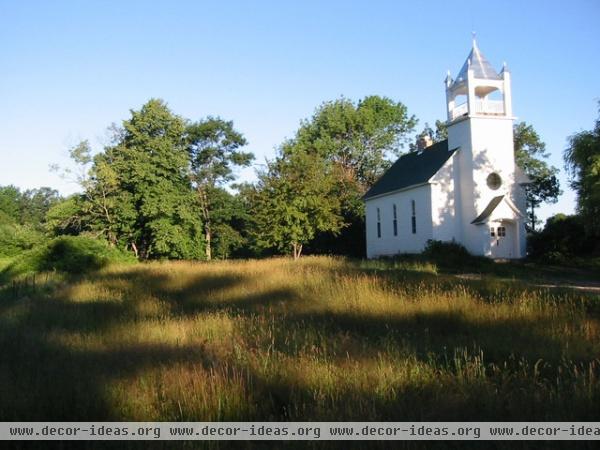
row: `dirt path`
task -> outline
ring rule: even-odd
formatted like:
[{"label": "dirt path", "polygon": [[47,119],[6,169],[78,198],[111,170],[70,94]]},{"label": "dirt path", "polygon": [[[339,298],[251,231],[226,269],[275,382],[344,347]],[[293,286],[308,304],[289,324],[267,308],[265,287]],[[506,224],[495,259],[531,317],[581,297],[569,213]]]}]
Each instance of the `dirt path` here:
[{"label": "dirt path", "polygon": [[[548,280],[547,282],[531,281],[524,279],[518,279],[519,282],[523,282],[532,286],[544,288],[563,289],[571,289],[589,293],[600,294],[600,282],[577,280],[567,280],[563,279],[559,280]],[[456,274],[455,277],[464,280],[483,280],[483,274],[472,273]]]}]

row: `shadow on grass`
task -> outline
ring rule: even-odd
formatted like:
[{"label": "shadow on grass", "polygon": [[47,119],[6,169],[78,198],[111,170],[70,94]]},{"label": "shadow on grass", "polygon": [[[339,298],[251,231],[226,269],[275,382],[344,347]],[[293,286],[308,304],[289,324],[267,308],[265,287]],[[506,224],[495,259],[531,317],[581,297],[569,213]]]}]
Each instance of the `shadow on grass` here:
[{"label": "shadow on grass", "polygon": [[[566,343],[539,331],[553,325],[534,319],[515,318],[493,321],[475,321],[455,312],[431,312],[404,316],[360,315],[347,312],[308,312],[278,307],[301,300],[299,293],[285,287],[258,293],[241,294],[233,289],[248,281],[246,274],[201,274],[178,286],[169,276],[151,271],[134,269],[118,273],[101,273],[90,276],[90,280],[101,284],[110,291],[119,291],[123,300],[75,302],[62,298],[32,298],[24,305],[18,300],[2,303],[0,313],[0,420],[121,420],[105,388],[110,381],[142,374],[151,369],[182,363],[211,367],[215,365],[233,367],[248,374],[253,387],[249,401],[258,404],[256,415],[247,420],[441,420],[445,419],[466,420],[586,419],[598,411],[593,402],[567,403],[569,388],[546,386],[556,372],[556,366],[538,375],[538,379],[517,375],[523,370],[518,359],[495,379],[475,379],[455,382],[443,377],[424,378],[405,385],[391,386],[395,393],[382,395],[367,387],[322,393],[302,381],[266,375],[239,360],[217,360],[207,346],[132,345],[77,352],[49,338],[52,331],[92,333],[139,320],[135,292],[141,289],[166,303],[173,317],[192,317],[204,312],[226,311],[248,319],[267,314],[273,318],[275,347],[290,357],[297,357],[297,349],[287,344],[289,330],[298,331],[294,339],[302,345],[317,337],[327,343],[346,333],[356,342],[364,342],[371,354],[347,354],[354,359],[376,357],[378,351],[385,352],[385,345],[404,349],[425,364],[435,363],[443,371],[460,376],[459,368],[443,360],[447,348],[482,349],[486,361],[500,365],[517,353],[531,362],[541,357],[555,365],[559,363]],[[392,281],[422,283],[426,278],[409,274],[404,279],[392,274]]]}]

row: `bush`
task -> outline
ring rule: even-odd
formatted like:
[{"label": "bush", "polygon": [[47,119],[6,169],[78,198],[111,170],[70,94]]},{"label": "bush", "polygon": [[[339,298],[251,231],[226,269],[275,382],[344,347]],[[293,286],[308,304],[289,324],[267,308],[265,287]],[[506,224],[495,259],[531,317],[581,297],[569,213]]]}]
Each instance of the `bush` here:
[{"label": "bush", "polygon": [[112,262],[134,262],[135,258],[109,245],[104,241],[85,236],[63,236],[50,240],[45,244],[21,254],[3,271],[3,275],[11,277],[32,272],[58,271],[69,274],[81,274],[97,270]]},{"label": "bush", "polygon": [[530,257],[546,262],[554,264],[567,264],[579,257],[586,257],[593,256],[594,251],[597,244],[595,240],[586,235],[585,225],[581,217],[577,215],[569,216],[562,214],[557,214],[547,220],[545,227],[541,232],[533,233],[528,237],[528,253]]},{"label": "bush", "polygon": [[471,265],[478,265],[484,262],[488,262],[483,258],[471,255],[465,247],[455,241],[447,242],[436,240],[428,240],[422,255],[442,267],[452,268],[455,267],[460,268]]},{"label": "bush", "polygon": [[43,234],[29,226],[25,226],[0,220],[0,257],[12,257],[18,255],[24,251],[29,250],[40,244],[43,240]]}]

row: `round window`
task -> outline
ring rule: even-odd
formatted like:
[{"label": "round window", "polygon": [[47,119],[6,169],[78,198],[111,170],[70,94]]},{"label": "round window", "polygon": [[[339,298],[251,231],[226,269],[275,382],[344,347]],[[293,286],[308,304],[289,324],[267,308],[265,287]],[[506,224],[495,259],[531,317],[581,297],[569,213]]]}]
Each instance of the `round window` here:
[{"label": "round window", "polygon": [[502,184],[502,180],[499,174],[494,172],[490,174],[487,178],[487,184],[489,188],[493,190],[497,190]]}]

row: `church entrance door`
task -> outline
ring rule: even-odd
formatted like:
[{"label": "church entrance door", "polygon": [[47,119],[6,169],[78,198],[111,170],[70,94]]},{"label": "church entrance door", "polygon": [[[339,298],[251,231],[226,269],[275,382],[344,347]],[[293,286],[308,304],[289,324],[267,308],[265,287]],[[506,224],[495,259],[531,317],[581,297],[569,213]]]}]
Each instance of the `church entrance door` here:
[{"label": "church entrance door", "polygon": [[509,259],[515,257],[514,248],[515,250],[515,227],[514,223],[506,221],[494,222],[490,228],[491,248],[492,258]]}]

